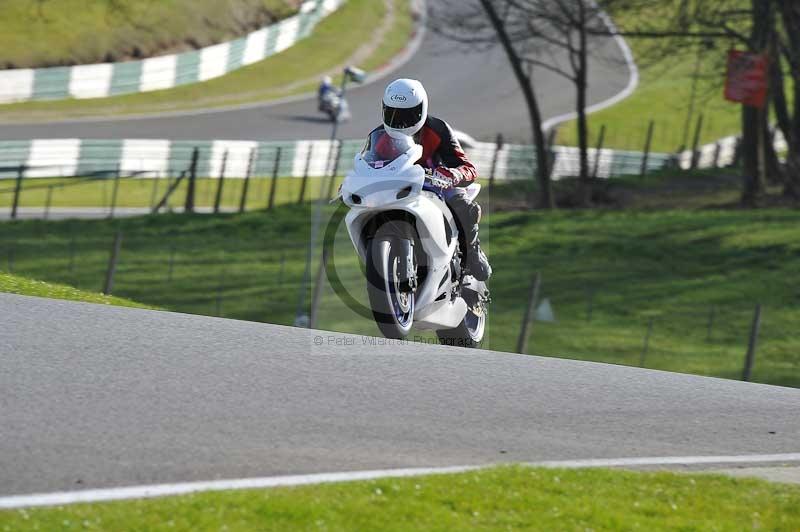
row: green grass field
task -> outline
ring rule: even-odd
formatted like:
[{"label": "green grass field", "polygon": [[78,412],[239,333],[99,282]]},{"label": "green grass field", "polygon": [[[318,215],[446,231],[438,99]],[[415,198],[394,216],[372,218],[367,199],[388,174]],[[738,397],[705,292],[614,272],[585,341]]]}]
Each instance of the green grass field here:
[{"label": "green grass field", "polygon": [[[66,118],[152,113],[227,106],[271,100],[314,90],[322,73],[338,68],[351,60],[361,46],[373,38],[386,13],[386,6],[382,1],[368,0],[349,0],[339,10],[320,22],[311,36],[279,54],[216,79],[166,90],[99,99],[26,102],[0,106],[0,118],[9,121],[44,121]],[[370,71],[384,65],[406,45],[413,27],[408,0],[393,0],[395,12],[395,23],[389,30],[378,35],[377,46],[365,57],[360,58],[358,66]]]},{"label": "green grass field", "polygon": [[0,272],[0,292],[22,295],[83,302],[137,308],[154,308],[139,304],[125,299],[96,293],[79,290],[73,287],[29,279]]},{"label": "green grass field", "polygon": [[126,60],[132,57],[147,57],[168,51],[189,49],[225,41],[285,17],[296,11],[296,3],[289,0],[156,0],[60,0],[56,1],[6,0],[0,4],[0,68],[33,68]]},{"label": "green grass field", "polygon": [[[704,120],[700,138],[701,144],[714,142],[721,137],[740,133],[740,106],[723,99],[724,58],[728,48],[722,45],[703,53],[697,72],[696,103],[687,134],[686,123],[696,69],[697,55],[694,50],[673,50],[665,60],[658,62],[652,61],[653,40],[630,38],[628,43],[640,64],[640,85],[632,96],[610,108],[591,114],[589,118],[591,147],[595,145],[602,125],[606,126],[605,147],[643,151],[649,120],[655,120],[652,150],[660,152],[675,152],[685,143],[690,149],[699,112],[703,114]],[[576,120],[561,125],[557,141],[566,145],[577,145]],[[617,13],[614,20],[622,27],[636,22],[624,13]]]},{"label": "green grass field", "polygon": [[207,493],[168,498],[8,511],[0,511],[0,530],[221,530],[236,531],[259,530],[544,530],[716,530],[720,531],[757,530],[797,530],[800,526],[800,487],[711,475],[631,472],[608,470],[548,470],[519,467],[502,467],[469,473],[236,492]]},{"label": "green grass field", "polygon": [[[532,274],[541,271],[543,297],[550,299],[558,322],[533,324],[528,352],[740,379],[754,306],[761,302],[765,311],[753,378],[758,381],[800,387],[800,338],[793,332],[800,319],[795,274],[800,268],[799,212],[788,209],[747,211],[698,205],[696,209],[673,209],[566,211],[556,213],[494,212],[482,221],[482,240],[493,262],[492,303],[486,348],[514,351]],[[21,222],[0,224],[0,268],[7,269],[5,257],[12,255],[14,272],[32,278],[63,283],[92,291],[101,289],[114,231],[124,231],[123,249],[114,294],[170,310],[284,324],[294,323],[310,230],[311,211],[309,204],[280,206],[271,212],[251,212],[243,215],[195,216],[170,215],[110,221]],[[374,335],[378,331],[372,322],[350,309],[326,285],[320,316],[319,328]],[[365,282],[345,231],[339,228],[332,261],[346,291],[358,302],[365,302]],[[644,339],[651,319],[653,327],[646,351]],[[492,202],[488,196],[482,201],[489,212]],[[506,192],[497,191],[499,204]]]},{"label": "green grass field", "polygon": [[[56,178],[27,180],[20,196],[20,207],[43,207],[47,205],[49,195],[51,207],[111,207],[115,185],[113,179]],[[117,193],[117,207],[152,207],[162,199],[174,181],[167,178],[155,179],[120,179]],[[268,205],[272,191],[272,178],[253,178],[247,187],[246,210],[264,208]],[[298,202],[303,185],[303,178],[279,178],[276,183],[274,205],[280,205]],[[214,178],[197,178],[196,183],[196,207],[212,207],[215,203],[220,180]],[[220,204],[222,208],[239,208],[245,184],[245,179],[226,179],[223,184]],[[302,197],[306,200],[315,200],[320,196],[322,178],[309,177]],[[187,185],[185,181],[180,183],[170,196],[168,203],[169,208],[179,208],[184,205]],[[9,208],[13,200],[13,182],[9,180],[0,189],[0,206]]]}]

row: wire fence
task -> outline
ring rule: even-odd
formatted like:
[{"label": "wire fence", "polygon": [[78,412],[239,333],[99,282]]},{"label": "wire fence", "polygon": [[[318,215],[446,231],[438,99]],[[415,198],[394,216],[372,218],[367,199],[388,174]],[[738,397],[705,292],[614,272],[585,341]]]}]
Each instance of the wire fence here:
[{"label": "wire fence", "polygon": [[[754,298],[729,296],[737,288],[732,282],[720,281],[719,290],[727,294],[723,299],[687,303],[674,300],[670,282],[633,289],[637,279],[649,273],[621,268],[611,275],[607,271],[560,269],[553,264],[543,271],[539,293],[533,299],[527,292],[527,275],[501,257],[493,262],[498,273],[492,281],[493,299],[485,348],[597,361],[731,378],[752,380],[800,387],[800,360],[792,355],[795,312],[780,301],[765,299],[759,306]],[[299,300],[310,301],[312,288],[302,284],[309,238],[304,227],[293,227],[283,220],[281,229],[264,222],[221,223],[205,218],[195,222],[178,221],[165,226],[148,224],[146,220],[106,223],[99,228],[86,222],[30,226],[23,234],[5,231],[0,240],[0,270],[39,280],[61,283],[94,292],[106,292],[159,308],[188,313],[290,325],[297,319]],[[318,328],[374,336],[378,331],[369,318],[354,311],[325,280]],[[364,276],[345,233],[333,253],[339,281],[354,300],[367,307]],[[757,305],[761,316],[749,369],[745,369]],[[521,333],[525,338],[525,347],[520,348]]]},{"label": "wire fence", "polygon": [[[103,207],[109,215],[116,215],[118,207],[158,210],[184,208],[192,210],[197,206],[215,211],[238,208],[242,211],[289,200],[287,194],[265,180],[288,179],[284,187],[290,189],[300,203],[310,198],[309,180],[329,176],[341,176],[352,170],[354,157],[363,146],[360,140],[275,142],[234,141],[101,140],[58,139],[0,142],[0,204],[6,204],[11,218],[15,218],[22,208],[38,208],[48,214],[51,207]],[[681,169],[718,167],[736,164],[739,141],[732,137],[711,146],[699,147],[694,151],[672,154],[603,149],[601,140],[587,153],[591,176],[602,179],[632,175],[643,176],[666,168]],[[466,150],[485,182],[524,180],[534,183],[538,164],[533,146],[506,144],[499,135],[495,143],[475,143]],[[580,151],[576,148],[554,146],[550,151],[553,180],[577,176],[580,171]],[[251,180],[256,187],[267,187],[268,191],[251,191]],[[230,198],[231,190],[238,190],[238,201]]]}]

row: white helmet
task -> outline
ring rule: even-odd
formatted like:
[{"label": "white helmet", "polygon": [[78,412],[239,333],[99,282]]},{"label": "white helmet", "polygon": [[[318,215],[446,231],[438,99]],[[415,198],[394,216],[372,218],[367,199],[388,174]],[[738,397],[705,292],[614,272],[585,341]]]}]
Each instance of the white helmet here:
[{"label": "white helmet", "polygon": [[421,130],[427,119],[428,113],[428,96],[421,82],[409,79],[398,79],[387,86],[383,99],[383,120],[384,128],[389,135],[395,138],[406,136],[412,136]]},{"label": "white helmet", "polygon": [[327,75],[322,77],[322,84],[325,85],[332,85],[332,78],[329,76]]}]

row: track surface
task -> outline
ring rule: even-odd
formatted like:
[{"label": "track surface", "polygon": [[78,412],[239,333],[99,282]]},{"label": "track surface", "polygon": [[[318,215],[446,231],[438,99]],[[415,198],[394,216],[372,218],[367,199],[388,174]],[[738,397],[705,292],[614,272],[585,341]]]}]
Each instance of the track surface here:
[{"label": "track surface", "polygon": [[[465,131],[480,140],[492,140],[500,131],[511,142],[530,142],[530,134],[525,104],[504,54],[501,49],[486,52],[466,51],[428,30],[420,50],[408,62],[389,77],[410,77],[423,81],[430,95],[432,114],[448,121],[454,128]],[[66,122],[49,124],[9,125],[0,128],[0,139],[22,140],[36,138],[156,138],[201,140],[232,139],[288,140],[326,138],[330,135],[330,126],[316,110],[315,100],[306,100],[279,105],[257,105],[237,110],[207,111],[193,114],[153,118]],[[629,72],[617,43],[611,39],[599,37],[591,44],[596,53],[590,64],[589,104],[605,100],[619,93],[628,84]],[[362,138],[379,123],[379,108],[386,79],[367,86],[355,88],[348,93],[354,120],[340,128],[340,138]],[[535,72],[536,88],[544,118],[549,118],[574,110],[574,97],[571,84],[555,74],[542,70]]]},{"label": "track surface", "polygon": [[800,445],[800,390],[766,386],[599,364],[420,345],[386,346],[365,345],[361,337],[202,317],[92,305],[0,294],[0,495],[199,480],[374,469],[568,459],[798,452]]}]

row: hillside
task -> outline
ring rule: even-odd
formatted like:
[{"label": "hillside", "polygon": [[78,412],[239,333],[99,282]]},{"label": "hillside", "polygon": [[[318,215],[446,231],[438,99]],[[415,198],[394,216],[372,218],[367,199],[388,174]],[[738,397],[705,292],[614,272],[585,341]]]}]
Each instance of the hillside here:
[{"label": "hillside", "polygon": [[237,37],[289,15],[295,11],[301,0],[4,0],[0,5],[0,68],[30,68],[118,61],[198,48]]},{"label": "hillside", "polygon": [[[797,304],[800,294],[792,280],[800,264],[796,229],[800,212],[782,208],[747,211],[727,208],[723,190],[711,189],[704,193],[710,202],[690,209],[644,197],[642,209],[605,209],[549,213],[512,211],[488,213],[482,223],[482,239],[495,269],[486,348],[514,351],[533,273],[542,273],[542,297],[549,299],[557,322],[533,324],[528,353],[598,361],[740,379],[755,304],[763,305],[762,327],[753,377],[754,381],[800,387],[800,345],[793,331],[800,317]],[[101,288],[115,231],[125,232],[114,294],[169,310],[291,325],[295,318],[309,235],[310,205],[287,205],[243,215],[197,216],[168,215],[109,221],[20,222],[0,225],[0,270],[12,256],[14,273],[95,291]],[[326,285],[318,324],[322,329],[374,335],[377,331],[371,320],[362,318]],[[339,228],[331,265],[352,302],[363,303],[365,283],[347,235]],[[507,192],[498,189],[495,197],[499,205]],[[483,198],[488,210],[493,201]]]}]

